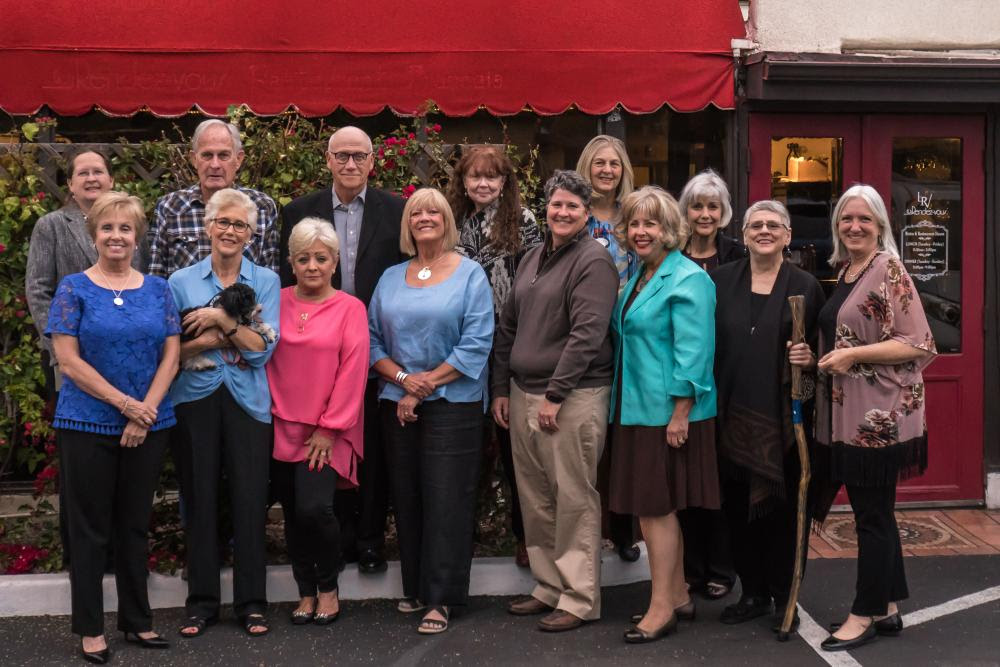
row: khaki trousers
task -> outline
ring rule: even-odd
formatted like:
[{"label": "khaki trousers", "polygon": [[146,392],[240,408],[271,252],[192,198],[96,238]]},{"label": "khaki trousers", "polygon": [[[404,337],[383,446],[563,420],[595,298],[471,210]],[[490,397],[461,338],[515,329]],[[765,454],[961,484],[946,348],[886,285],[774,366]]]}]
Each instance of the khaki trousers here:
[{"label": "khaki trousers", "polygon": [[525,540],[532,573],[538,583],[531,595],[546,604],[586,620],[597,620],[600,616],[600,585],[601,521],[600,497],[596,487],[596,471],[603,449],[608,420],[610,386],[574,389],[563,402],[557,417],[558,433],[548,433],[539,429],[537,415],[545,395],[525,393],[512,382],[509,410],[513,456],[525,530]]}]

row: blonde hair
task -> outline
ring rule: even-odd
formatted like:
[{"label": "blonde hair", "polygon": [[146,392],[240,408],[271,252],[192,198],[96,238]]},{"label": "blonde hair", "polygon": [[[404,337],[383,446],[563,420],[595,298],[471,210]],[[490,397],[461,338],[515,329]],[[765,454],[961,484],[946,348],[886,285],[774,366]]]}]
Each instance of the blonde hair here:
[{"label": "blonde hair", "polygon": [[447,251],[454,249],[459,240],[459,234],[453,212],[445,196],[438,190],[434,188],[421,188],[413,193],[408,199],[404,207],[401,220],[400,237],[400,249],[402,253],[413,256],[417,254],[414,240],[409,227],[409,220],[412,212],[428,206],[438,209],[442,215],[445,225],[445,233],[441,246]]},{"label": "blonde hair", "polygon": [[335,257],[339,257],[339,240],[334,227],[329,221],[316,217],[305,217],[293,226],[288,240],[289,254],[288,258],[289,262],[297,255],[311,247],[317,240],[323,243]]},{"label": "blonde hair", "polygon": [[877,245],[878,249],[886,252],[893,257],[899,258],[899,252],[892,231],[884,201],[875,188],[864,184],[856,184],[844,192],[838,201],[832,215],[831,224],[833,251],[828,261],[831,266],[835,266],[849,259],[850,255],[840,238],[838,230],[839,220],[844,209],[849,201],[856,198],[863,200],[871,211],[879,227]]},{"label": "blonde hair", "polygon": [[679,204],[686,218],[688,210],[693,203],[701,199],[718,199],[722,210],[720,218],[719,229],[723,229],[728,226],[732,218],[732,207],[729,190],[724,180],[713,169],[706,169],[689,180],[683,189],[679,200]]},{"label": "blonde hair", "polygon": [[592,191],[592,200],[597,201],[601,200],[601,195],[593,190],[591,178],[591,165],[597,153],[606,146],[610,146],[617,154],[622,163],[622,176],[615,193],[615,201],[620,204],[634,189],[634,171],[628,156],[625,144],[620,139],[604,134],[592,138],[584,148],[577,163],[576,170],[591,187]]},{"label": "blonde hair", "polygon": [[92,239],[96,239],[98,225],[105,216],[119,212],[129,216],[134,223],[137,240],[145,236],[148,228],[146,216],[142,202],[139,198],[120,191],[108,191],[99,196],[95,201],[86,217],[86,227]]},{"label": "blonde hair", "polygon": [[661,228],[664,245],[668,252],[684,245],[690,234],[690,228],[676,200],[668,192],[657,186],[649,185],[629,194],[622,203],[621,216],[614,229],[616,237],[630,250],[634,250],[627,238],[627,228],[631,220],[642,217],[658,222]]},{"label": "blonde hair", "polygon": [[232,207],[242,207],[246,213],[246,221],[250,228],[251,235],[257,232],[258,211],[257,206],[249,196],[242,192],[233,188],[225,188],[215,192],[206,204],[204,230],[206,234],[221,210]]}]

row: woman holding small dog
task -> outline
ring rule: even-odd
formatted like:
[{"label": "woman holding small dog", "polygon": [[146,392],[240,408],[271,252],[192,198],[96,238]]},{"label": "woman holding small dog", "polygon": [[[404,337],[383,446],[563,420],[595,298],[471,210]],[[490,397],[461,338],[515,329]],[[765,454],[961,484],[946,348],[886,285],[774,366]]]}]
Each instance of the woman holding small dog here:
[{"label": "woman holding small dog", "polygon": [[482,446],[482,422],[487,395],[487,366],[494,331],[493,300],[486,274],[479,264],[454,252],[459,236],[451,209],[443,194],[429,187],[415,192],[407,201],[401,220],[400,249],[413,259],[389,268],[381,277],[369,307],[372,367],[380,376],[380,410],[387,436],[386,444],[397,521],[404,595],[397,608],[403,614],[427,610],[417,630],[424,635],[446,631],[451,607],[467,603],[472,554],[475,500]]},{"label": "woman holding small dog", "polygon": [[338,574],[341,549],[339,524],[334,511],[334,491],[341,486],[357,487],[357,466],[363,456],[364,392],[368,374],[369,338],[366,309],[362,301],[330,285],[339,258],[339,241],[331,222],[307,216],[293,227],[289,240],[289,259],[297,284],[281,290],[280,315],[283,335],[266,367],[271,392],[274,427],[273,480],[275,491],[284,511],[286,542],[301,601],[290,617],[294,625],[331,623],[339,617]]},{"label": "woman holding small dog", "polygon": [[[217,524],[218,482],[224,467],[230,489],[234,539],[233,610],[250,636],[267,634],[265,576],[265,527],[271,435],[271,400],[265,366],[275,347],[278,327],[280,281],[276,273],[243,257],[243,250],[253,237],[257,222],[257,206],[244,193],[228,188],[216,192],[206,205],[204,232],[211,241],[211,256],[170,276],[169,283],[180,311],[194,308],[181,319],[184,333],[192,338],[181,343],[181,362],[199,355],[211,362],[198,370],[183,369],[170,390],[176,408],[181,452],[178,470],[185,502],[188,576],[187,619],[179,631],[185,639],[198,636],[218,619],[220,600],[220,568]],[[207,307],[226,288],[238,283],[252,287],[259,309],[252,322],[232,317],[223,308]]]},{"label": "woman holding small dog", "polygon": [[53,423],[58,432],[61,480],[68,518],[73,632],[82,636],[81,654],[87,661],[104,665],[110,656],[104,633],[102,581],[109,543],[113,543],[118,605],[118,627],[128,639],[148,648],[167,648],[168,642],[154,632],[146,585],[147,535],[154,494],[166,446],[166,430],[175,423],[174,408],[166,393],[178,366],[180,322],[170,290],[161,278],[143,275],[130,266],[138,240],[144,236],[146,225],[142,202],[121,192],[108,192],[95,199],[85,224],[96,249],[97,263],[84,271],[63,277],[52,300],[45,333],[50,337],[64,379]]}]

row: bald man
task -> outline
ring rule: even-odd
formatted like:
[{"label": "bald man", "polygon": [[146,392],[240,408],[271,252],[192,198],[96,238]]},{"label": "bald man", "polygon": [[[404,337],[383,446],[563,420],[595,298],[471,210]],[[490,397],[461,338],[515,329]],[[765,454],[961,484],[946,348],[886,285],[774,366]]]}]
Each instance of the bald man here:
[{"label": "bald man", "polygon": [[[333,222],[340,244],[340,259],[333,277],[333,286],[360,299],[367,306],[384,270],[407,259],[398,247],[404,199],[366,186],[374,162],[372,142],[369,136],[358,127],[348,126],[338,130],[330,138],[325,160],[333,178],[332,187],[307,194],[289,203],[281,212],[280,274],[283,287],[296,283],[288,259],[288,240],[293,226],[304,217],[318,217]],[[359,491],[338,492],[335,507],[341,523],[344,556],[349,562],[357,558],[359,571],[368,574],[385,571],[384,536],[389,487],[381,429],[377,417],[377,378],[371,377],[366,388],[365,407],[364,458],[359,470]]]}]

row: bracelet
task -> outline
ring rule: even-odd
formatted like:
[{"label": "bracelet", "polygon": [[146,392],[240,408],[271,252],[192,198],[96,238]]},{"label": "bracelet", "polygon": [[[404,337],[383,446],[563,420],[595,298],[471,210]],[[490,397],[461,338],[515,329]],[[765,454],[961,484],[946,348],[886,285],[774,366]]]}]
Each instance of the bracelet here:
[{"label": "bracelet", "polygon": [[409,374],[402,370],[401,370],[396,373],[395,380],[397,384],[402,385],[405,380]]},{"label": "bracelet", "polygon": [[130,397],[126,395],[122,402],[122,406],[120,409],[120,413],[124,415],[126,411],[130,401]]}]

